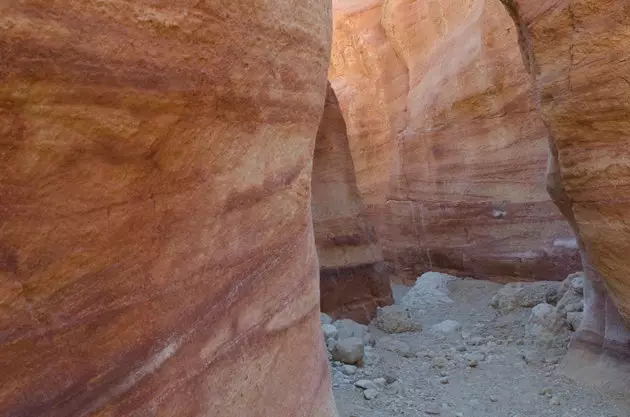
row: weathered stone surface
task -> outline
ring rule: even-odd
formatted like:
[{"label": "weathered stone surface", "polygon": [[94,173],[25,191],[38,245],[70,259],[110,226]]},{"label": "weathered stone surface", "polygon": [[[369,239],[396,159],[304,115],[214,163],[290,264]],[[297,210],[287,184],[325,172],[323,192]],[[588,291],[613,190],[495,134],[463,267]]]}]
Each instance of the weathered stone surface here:
[{"label": "weathered stone surface", "polygon": [[417,331],[422,329],[421,325],[413,315],[411,310],[403,306],[397,305],[392,305],[377,309],[376,318],[373,323],[379,329],[387,333],[400,333]]},{"label": "weathered stone surface", "polygon": [[547,347],[560,347],[565,346],[568,339],[568,328],[566,320],[556,310],[551,304],[542,303],[535,306],[532,310],[526,328],[526,335],[528,340],[540,346]]},{"label": "weathered stone surface", "polygon": [[329,77],[339,99],[346,121],[359,189],[363,195],[383,247],[385,260],[397,279],[409,282],[430,269],[501,280],[561,279],[580,266],[576,243],[567,224],[544,190],[544,174],[548,152],[546,130],[536,113],[528,75],[523,68],[516,32],[508,14],[497,0],[435,1],[339,0],[334,3],[333,55]]},{"label": "weathered stone surface", "polygon": [[368,323],[374,315],[377,307],[393,303],[389,278],[384,269],[382,251],[357,186],[354,167],[346,132],[346,126],[333,90],[328,86],[325,107],[316,140],[313,165],[312,208],[315,238],[320,267],[322,310],[336,317],[348,317],[360,322]]},{"label": "weathered stone surface", "polygon": [[557,282],[542,281],[531,283],[509,283],[502,287],[492,299],[491,306],[501,311],[507,312],[518,308],[525,307],[530,308],[541,303],[545,303],[550,293],[556,293],[561,286],[561,283]]},{"label": "weathered stone surface", "polygon": [[310,212],[311,155],[324,102],[329,43],[329,6],[326,0],[225,1],[131,1],[10,0],[0,3],[0,376],[0,416],[88,417],[173,416],[255,417],[274,416],[327,417],[335,414],[319,320],[317,265]]},{"label": "weathered stone surface", "polygon": [[502,0],[516,22],[524,62],[532,77],[541,115],[549,131],[551,150],[548,179],[548,188],[552,197],[577,233],[584,263],[584,317],[572,344],[565,368],[572,375],[593,383],[611,384],[625,393],[630,382],[630,333],[626,325],[630,322],[630,227],[625,219],[630,212],[630,204],[627,196],[630,190],[630,162],[627,157],[630,140],[630,91],[627,78],[630,67],[627,52],[630,41],[630,15],[625,1],[563,0]]},{"label": "weathered stone surface", "polygon": [[347,364],[361,364],[364,356],[364,346],[362,338],[353,337],[339,340],[332,350],[332,355],[333,359]]}]

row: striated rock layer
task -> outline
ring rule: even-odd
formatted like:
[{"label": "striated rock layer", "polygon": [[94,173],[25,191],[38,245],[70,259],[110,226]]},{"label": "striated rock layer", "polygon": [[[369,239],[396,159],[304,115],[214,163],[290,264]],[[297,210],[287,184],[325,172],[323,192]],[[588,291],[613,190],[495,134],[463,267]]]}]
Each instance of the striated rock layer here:
[{"label": "striated rock layer", "polygon": [[434,1],[408,0],[336,0],[334,4],[333,52],[329,78],[339,98],[346,122],[359,187],[381,240],[387,264],[399,280],[414,279],[426,270],[441,270],[502,280],[561,279],[579,267],[577,245],[568,225],[545,191],[544,176],[548,153],[547,132],[536,113],[528,76],[523,67],[515,29],[508,13],[497,0]]},{"label": "striated rock layer", "polygon": [[93,417],[156,416],[266,417],[270,416],[329,417],[334,415],[324,344],[320,334],[317,262],[310,210],[311,156],[324,100],[329,51],[330,7],[325,0],[226,1],[133,1],[7,0],[0,5],[0,265],[0,416]]},{"label": "striated rock layer", "polygon": [[356,183],[355,171],[349,147],[345,124],[334,91],[328,86],[326,101],[320,127],[317,135],[314,154],[312,180],[312,209],[315,238],[320,268],[321,296],[321,305],[322,311],[338,318],[342,317],[365,323],[369,322],[374,316],[377,307],[393,303],[391,288],[388,275],[385,274],[382,251],[368,216]]},{"label": "striated rock layer", "polygon": [[630,70],[627,53],[630,42],[630,16],[627,1],[565,0],[502,0],[516,22],[525,65],[531,74],[542,117],[549,131],[551,151],[548,180],[549,192],[578,235],[586,275],[584,320],[573,341],[566,362],[568,374],[588,381],[609,385],[626,393],[630,382],[630,256],[630,227],[626,219],[630,214],[630,160],[628,156],[630,141],[630,90],[627,75]]}]

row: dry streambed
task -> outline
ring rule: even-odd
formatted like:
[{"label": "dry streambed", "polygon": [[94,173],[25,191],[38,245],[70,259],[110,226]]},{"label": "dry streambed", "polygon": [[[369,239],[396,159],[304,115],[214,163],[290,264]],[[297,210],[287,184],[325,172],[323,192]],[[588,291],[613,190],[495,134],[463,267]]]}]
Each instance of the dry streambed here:
[{"label": "dry streambed", "polygon": [[573,329],[580,324],[582,305],[582,276],[575,273],[562,283],[545,282],[502,285],[484,281],[456,278],[445,274],[429,273],[422,276],[413,288],[396,287],[397,304],[380,310],[377,318],[367,327],[348,320],[334,321],[322,314],[322,329],[326,335],[335,397],[341,417],[414,417],[431,415],[455,417],[630,417],[630,402],[621,394],[598,391],[591,387],[580,386],[562,375],[559,363],[565,351]]}]

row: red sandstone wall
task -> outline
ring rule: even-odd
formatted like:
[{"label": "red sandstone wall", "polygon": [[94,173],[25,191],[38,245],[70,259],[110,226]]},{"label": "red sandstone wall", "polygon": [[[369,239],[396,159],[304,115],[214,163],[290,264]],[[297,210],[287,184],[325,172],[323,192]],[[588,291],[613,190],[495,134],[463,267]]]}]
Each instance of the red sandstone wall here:
[{"label": "red sandstone wall", "polygon": [[137,416],[218,417],[330,417],[334,415],[325,350],[320,334],[318,276],[310,207],[311,157],[325,95],[330,39],[329,4],[323,0],[228,1],[185,1],[9,0],[0,3],[0,365],[0,415],[15,417],[126,417]]},{"label": "red sandstone wall", "polygon": [[357,321],[367,323],[373,318],[377,307],[393,303],[389,277],[385,272],[381,248],[356,184],[355,172],[346,132],[346,127],[334,91],[328,86],[326,102],[316,141],[314,153],[312,181],[312,208],[315,238],[320,267],[321,297],[321,310],[335,317],[351,318]]},{"label": "red sandstone wall", "polygon": [[493,0],[389,1],[375,0],[369,1],[339,0],[334,2],[333,52],[329,78],[339,98],[346,122],[357,175],[357,184],[364,198],[382,244],[386,261],[397,279],[411,279],[430,269],[504,280],[515,279],[562,279],[571,271],[581,267],[571,231],[545,190],[545,173],[548,151],[547,132],[536,113],[528,75],[523,66],[515,29],[509,15],[499,2]]}]

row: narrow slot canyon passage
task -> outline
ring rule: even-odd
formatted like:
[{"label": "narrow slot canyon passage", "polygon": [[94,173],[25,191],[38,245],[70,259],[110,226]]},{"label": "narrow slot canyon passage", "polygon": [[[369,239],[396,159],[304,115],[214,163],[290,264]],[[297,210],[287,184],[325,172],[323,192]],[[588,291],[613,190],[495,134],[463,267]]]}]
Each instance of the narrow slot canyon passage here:
[{"label": "narrow slot canyon passage", "polygon": [[630,29],[630,8],[624,0],[6,0],[0,3],[0,417],[630,417],[630,147]]},{"label": "narrow slot canyon passage", "polygon": [[[630,386],[630,333],[623,317],[623,299],[613,295],[626,288],[612,276],[607,280],[599,269],[620,268],[620,260],[599,251],[595,260],[591,248],[607,244],[605,235],[584,233],[598,220],[591,210],[609,194],[600,186],[606,167],[597,168],[579,152],[608,145],[599,138],[610,116],[582,113],[609,97],[594,98],[592,82],[596,59],[616,59],[610,45],[587,37],[608,35],[588,26],[588,13],[600,13],[600,20],[612,19],[610,11],[572,2],[536,7],[528,1],[408,2],[385,1],[357,2],[340,0],[333,2],[333,44],[329,81],[339,101],[327,107],[319,129],[349,143],[343,153],[354,174],[336,177],[357,192],[375,232],[374,241],[382,252],[384,274],[392,285],[394,305],[387,305],[388,288],[374,285],[374,274],[362,275],[351,260],[333,276],[321,265],[322,329],[329,353],[335,397],[341,416],[542,416],[565,417],[630,415],[630,403],[624,396]],[[336,251],[356,254],[363,249],[329,219],[326,225],[315,222],[315,231],[337,241]],[[317,161],[328,158],[316,148],[313,178],[313,213],[325,198],[314,192],[319,186],[318,167],[339,168],[340,160]],[[612,100],[608,114],[627,114],[627,106]],[[624,207],[618,196],[602,205],[607,209]],[[582,69],[582,87],[565,86]],[[603,220],[614,234],[623,227],[610,218]],[[346,123],[329,123],[326,115],[335,111]],[[572,62],[577,51],[585,54],[579,64]],[[330,251],[318,244],[320,259]],[[378,306],[368,321],[362,314]],[[575,130],[568,127],[567,120],[575,120]],[[570,16],[572,27],[561,27]],[[610,69],[603,67],[599,73],[609,75]],[[577,176],[587,172],[594,180]]]}]

